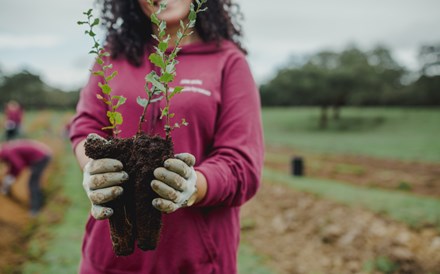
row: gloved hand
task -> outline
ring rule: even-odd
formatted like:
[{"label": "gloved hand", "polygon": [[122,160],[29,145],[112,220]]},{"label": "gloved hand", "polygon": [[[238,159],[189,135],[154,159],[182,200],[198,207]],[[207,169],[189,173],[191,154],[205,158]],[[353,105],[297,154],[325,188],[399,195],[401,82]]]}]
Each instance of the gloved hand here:
[{"label": "gloved hand", "polygon": [[162,212],[169,213],[173,212],[182,207],[191,206],[195,201],[197,197],[197,190],[196,186],[197,176],[193,167],[195,163],[195,157],[188,153],[176,154],[174,158],[167,159],[164,163],[164,167],[159,167],[154,170],[154,175],[156,179],[151,182],[151,187],[160,197],[153,200],[153,206]]},{"label": "gloved hand", "polygon": [[16,178],[14,176],[7,174],[9,175],[5,175],[2,181],[1,189],[1,193],[4,195],[8,195],[10,194],[10,190],[12,185],[15,181]]},{"label": "gloved hand", "polygon": [[98,220],[108,219],[113,213],[113,209],[101,205],[112,200],[122,194],[123,188],[119,185],[128,179],[128,174],[122,170],[123,166],[121,162],[116,159],[105,159],[91,160],[85,165],[83,175],[83,185],[88,197],[92,204],[91,211],[92,216]]}]

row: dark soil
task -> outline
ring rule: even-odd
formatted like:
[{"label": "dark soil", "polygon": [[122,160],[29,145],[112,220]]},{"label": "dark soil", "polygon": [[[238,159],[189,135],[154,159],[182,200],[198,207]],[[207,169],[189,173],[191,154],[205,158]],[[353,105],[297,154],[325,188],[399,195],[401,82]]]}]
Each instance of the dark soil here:
[{"label": "dark soil", "polygon": [[115,254],[119,256],[126,256],[131,254],[134,250],[134,244],[137,239],[137,246],[143,250],[151,250],[155,249],[159,239],[162,224],[161,213],[152,206],[152,200],[159,196],[150,188],[150,182],[154,177],[153,172],[155,168],[162,166],[164,161],[168,158],[173,157],[173,145],[171,140],[167,140],[159,136],[150,136],[142,134],[140,135],[126,139],[111,139],[107,141],[100,139],[88,138],[85,144],[86,155],[92,159],[111,158],[116,159],[122,162],[125,171],[129,176],[129,180],[123,184],[124,192],[120,197],[109,203],[107,205],[113,209],[115,213],[109,218],[110,223],[111,237]]}]

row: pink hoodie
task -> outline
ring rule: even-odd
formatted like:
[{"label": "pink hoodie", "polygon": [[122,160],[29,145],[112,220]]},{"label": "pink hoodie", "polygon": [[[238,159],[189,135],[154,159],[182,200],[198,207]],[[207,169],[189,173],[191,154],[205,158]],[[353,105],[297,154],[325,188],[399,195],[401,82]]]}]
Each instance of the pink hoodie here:
[{"label": "pink hoodie", "polygon": [[15,123],[18,127],[21,124],[23,116],[23,112],[22,108],[18,105],[10,106],[7,105],[5,109],[5,116],[7,121],[11,121]]},{"label": "pink hoodie", "polygon": [[32,165],[43,159],[46,156],[51,156],[51,149],[44,144],[36,141],[30,140],[15,140],[3,144],[0,148],[0,160],[6,161],[10,166],[9,174],[14,176],[18,176],[23,169]]},{"label": "pink hoodie", "polygon": [[[236,259],[240,233],[239,216],[240,206],[254,196],[259,186],[263,159],[263,142],[259,94],[247,62],[241,51],[231,42],[223,42],[219,48],[214,44],[199,43],[186,46],[179,52],[176,78],[171,86],[184,86],[184,91],[174,97],[171,106],[171,112],[176,113],[174,121],[179,121],[184,117],[190,125],[173,130],[172,136],[175,146],[175,153],[189,152],[197,158],[196,169],[206,176],[208,183],[208,191],[204,200],[193,207],[181,209],[173,213],[164,215],[162,233],[158,247],[155,251],[144,252],[138,249],[129,257],[116,257],[112,252],[108,221],[97,221],[90,217],[87,224],[83,245],[83,254],[80,272],[85,274],[106,273],[149,273],[153,274],[198,273],[236,273]],[[136,102],[138,96],[145,97],[145,75],[154,68],[148,61],[138,68],[132,66],[124,60],[112,60],[113,67],[119,73],[111,82],[113,94],[126,96],[127,101],[120,109],[124,118],[121,137],[130,137],[136,133],[138,120],[142,110]],[[83,90],[77,108],[77,114],[72,123],[71,138],[74,147],[90,133],[96,133],[105,136],[101,128],[108,125],[106,119],[106,106],[95,98],[100,91],[98,85],[99,77],[91,76],[89,82]],[[163,136],[163,121],[159,119],[160,111],[164,106],[164,101],[153,104],[150,108],[144,130]]]}]

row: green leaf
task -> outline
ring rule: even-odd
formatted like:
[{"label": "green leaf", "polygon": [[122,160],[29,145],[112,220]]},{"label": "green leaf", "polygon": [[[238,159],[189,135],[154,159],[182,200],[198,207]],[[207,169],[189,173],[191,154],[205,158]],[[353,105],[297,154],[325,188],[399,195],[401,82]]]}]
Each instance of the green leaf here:
[{"label": "green leaf", "polygon": [[116,95],[114,96],[112,96],[112,100],[118,100],[115,106],[113,107],[116,109],[126,102],[126,98],[122,96]]},{"label": "green leaf", "polygon": [[[174,60],[178,53],[181,49],[181,47],[176,47],[172,53],[171,53],[169,58],[174,62],[176,62],[178,61]],[[175,64],[177,63],[173,63]]]},{"label": "green leaf", "polygon": [[174,92],[179,93],[185,88],[182,86],[178,86],[174,87],[173,93]]},{"label": "green leaf", "polygon": [[162,20],[160,23],[159,28],[160,31],[164,31],[165,30],[167,25],[166,26],[166,21]]},{"label": "green leaf", "polygon": [[101,89],[104,94],[108,95],[110,94],[112,90],[110,86],[107,84],[103,84],[99,82],[98,85]]},{"label": "green leaf", "polygon": [[157,41],[160,42],[159,38],[155,35],[154,34],[150,35]]},{"label": "green leaf", "polygon": [[161,39],[165,34],[166,33],[165,30],[163,30],[158,33],[158,34]]},{"label": "green leaf", "polygon": [[105,78],[106,81],[108,82],[114,78],[118,73],[118,71],[114,71],[112,74]]},{"label": "green leaf", "polygon": [[96,60],[96,62],[100,65],[102,65],[104,62],[102,58],[97,57]]},{"label": "green leaf", "polygon": [[136,102],[137,100],[137,102],[140,106],[144,107],[144,108],[148,106],[148,99],[144,98],[142,98],[139,96],[138,95]]},{"label": "green leaf", "polygon": [[165,69],[165,64],[162,58],[156,53],[153,53],[149,55],[149,59],[152,63],[158,67],[163,68],[161,69]]},{"label": "green leaf", "polygon": [[165,52],[168,47],[168,43],[163,41],[159,43],[158,47],[161,52]]},{"label": "green leaf", "polygon": [[163,73],[159,80],[164,83],[169,83],[173,81],[174,79],[174,75],[166,72],[164,73]]},{"label": "green leaf", "polygon": [[169,108],[167,105],[165,108],[161,110],[161,114],[160,119],[162,119],[162,118],[167,116],[169,112]]},{"label": "green leaf", "polygon": [[163,96],[160,96],[156,98],[150,100],[150,103],[153,103],[161,101],[163,98]]},{"label": "green leaf", "polygon": [[102,71],[93,71],[93,73],[92,71],[93,75],[98,76],[104,76],[104,72]]},{"label": "green leaf", "polygon": [[115,125],[115,117],[114,112],[110,111],[107,111],[107,116],[111,125]]},{"label": "green leaf", "polygon": [[155,13],[152,13],[151,18],[151,22],[158,26],[160,25],[160,21]]},{"label": "green leaf", "polygon": [[183,87],[179,86],[178,86],[174,88],[172,92],[170,92],[168,96],[168,100],[171,100],[176,94],[181,93],[181,92],[183,89]]},{"label": "green leaf", "polygon": [[114,128],[115,125],[119,125],[123,123],[123,118],[121,113],[113,111],[107,111],[107,115],[111,124],[112,124]]},{"label": "green leaf", "polygon": [[175,65],[173,63],[169,63],[166,67],[165,72],[172,74],[175,72]]},{"label": "green leaf", "polygon": [[180,29],[177,31],[177,39],[179,40],[183,38],[183,34]]},{"label": "green leaf", "polygon": [[101,130],[105,130],[114,129],[115,127],[115,125],[111,125],[113,126],[109,126],[101,128]]},{"label": "green leaf", "polygon": [[114,112],[114,117],[116,126],[117,125],[121,125],[123,123],[123,119],[122,114],[118,112]]},{"label": "green leaf", "polygon": [[160,83],[158,79],[158,75],[153,71],[146,76],[146,81],[150,82],[152,85],[160,91],[163,92],[167,91],[166,90],[165,86],[161,83]]},{"label": "green leaf", "polygon": [[145,77],[145,81],[150,82],[151,82],[151,79],[154,78],[158,77],[156,72],[154,71],[150,71],[150,73],[148,73]]},{"label": "green leaf", "polygon": [[92,24],[91,23],[91,27],[98,25],[100,21],[99,18],[95,18]]},{"label": "green leaf", "polygon": [[159,9],[157,12],[157,14],[159,14],[164,10],[166,9],[167,5],[167,3],[165,2],[160,2]]},{"label": "green leaf", "polygon": [[194,11],[194,6],[195,5],[191,4],[192,8],[191,6],[191,10],[188,17],[189,21],[195,21],[197,16],[195,10]]}]

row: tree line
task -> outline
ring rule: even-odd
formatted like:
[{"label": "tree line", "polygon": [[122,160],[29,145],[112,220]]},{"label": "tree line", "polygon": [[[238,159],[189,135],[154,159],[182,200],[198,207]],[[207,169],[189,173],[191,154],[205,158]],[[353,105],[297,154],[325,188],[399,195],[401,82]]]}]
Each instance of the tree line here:
[{"label": "tree line", "polygon": [[[421,46],[419,53],[420,71],[416,72],[408,70],[394,59],[390,50],[382,45],[369,50],[364,51],[355,46],[350,46],[341,51],[322,51],[293,60],[277,72],[273,78],[260,86],[261,97],[263,106],[320,106],[325,120],[327,109],[332,108],[335,118],[339,117],[339,109],[343,106],[440,106],[440,44]],[[50,108],[65,109],[71,109],[75,108],[79,95],[79,90],[66,92],[50,86],[43,82],[40,76],[25,70],[8,76],[0,71],[0,107],[10,100],[15,100],[21,103],[25,108],[34,109]]]},{"label": "tree line", "polygon": [[26,109],[44,109],[48,108],[57,109],[74,109],[79,97],[79,90],[67,92],[61,90],[50,86],[43,82],[39,75],[34,74],[28,71],[24,70],[22,71],[11,75],[7,75],[0,72],[0,108],[2,109],[9,100],[14,100],[20,103],[20,105]]},{"label": "tree line", "polygon": [[260,86],[261,97],[263,106],[321,106],[321,126],[325,127],[328,109],[333,109],[333,117],[338,120],[340,108],[344,106],[440,106],[440,45],[422,46],[418,55],[421,66],[421,70],[417,72],[410,71],[400,64],[394,59],[390,50],[383,46],[378,46],[371,50],[364,51],[354,46],[350,46],[340,52],[334,51],[322,51],[294,60],[278,71],[274,77],[266,83]]}]

